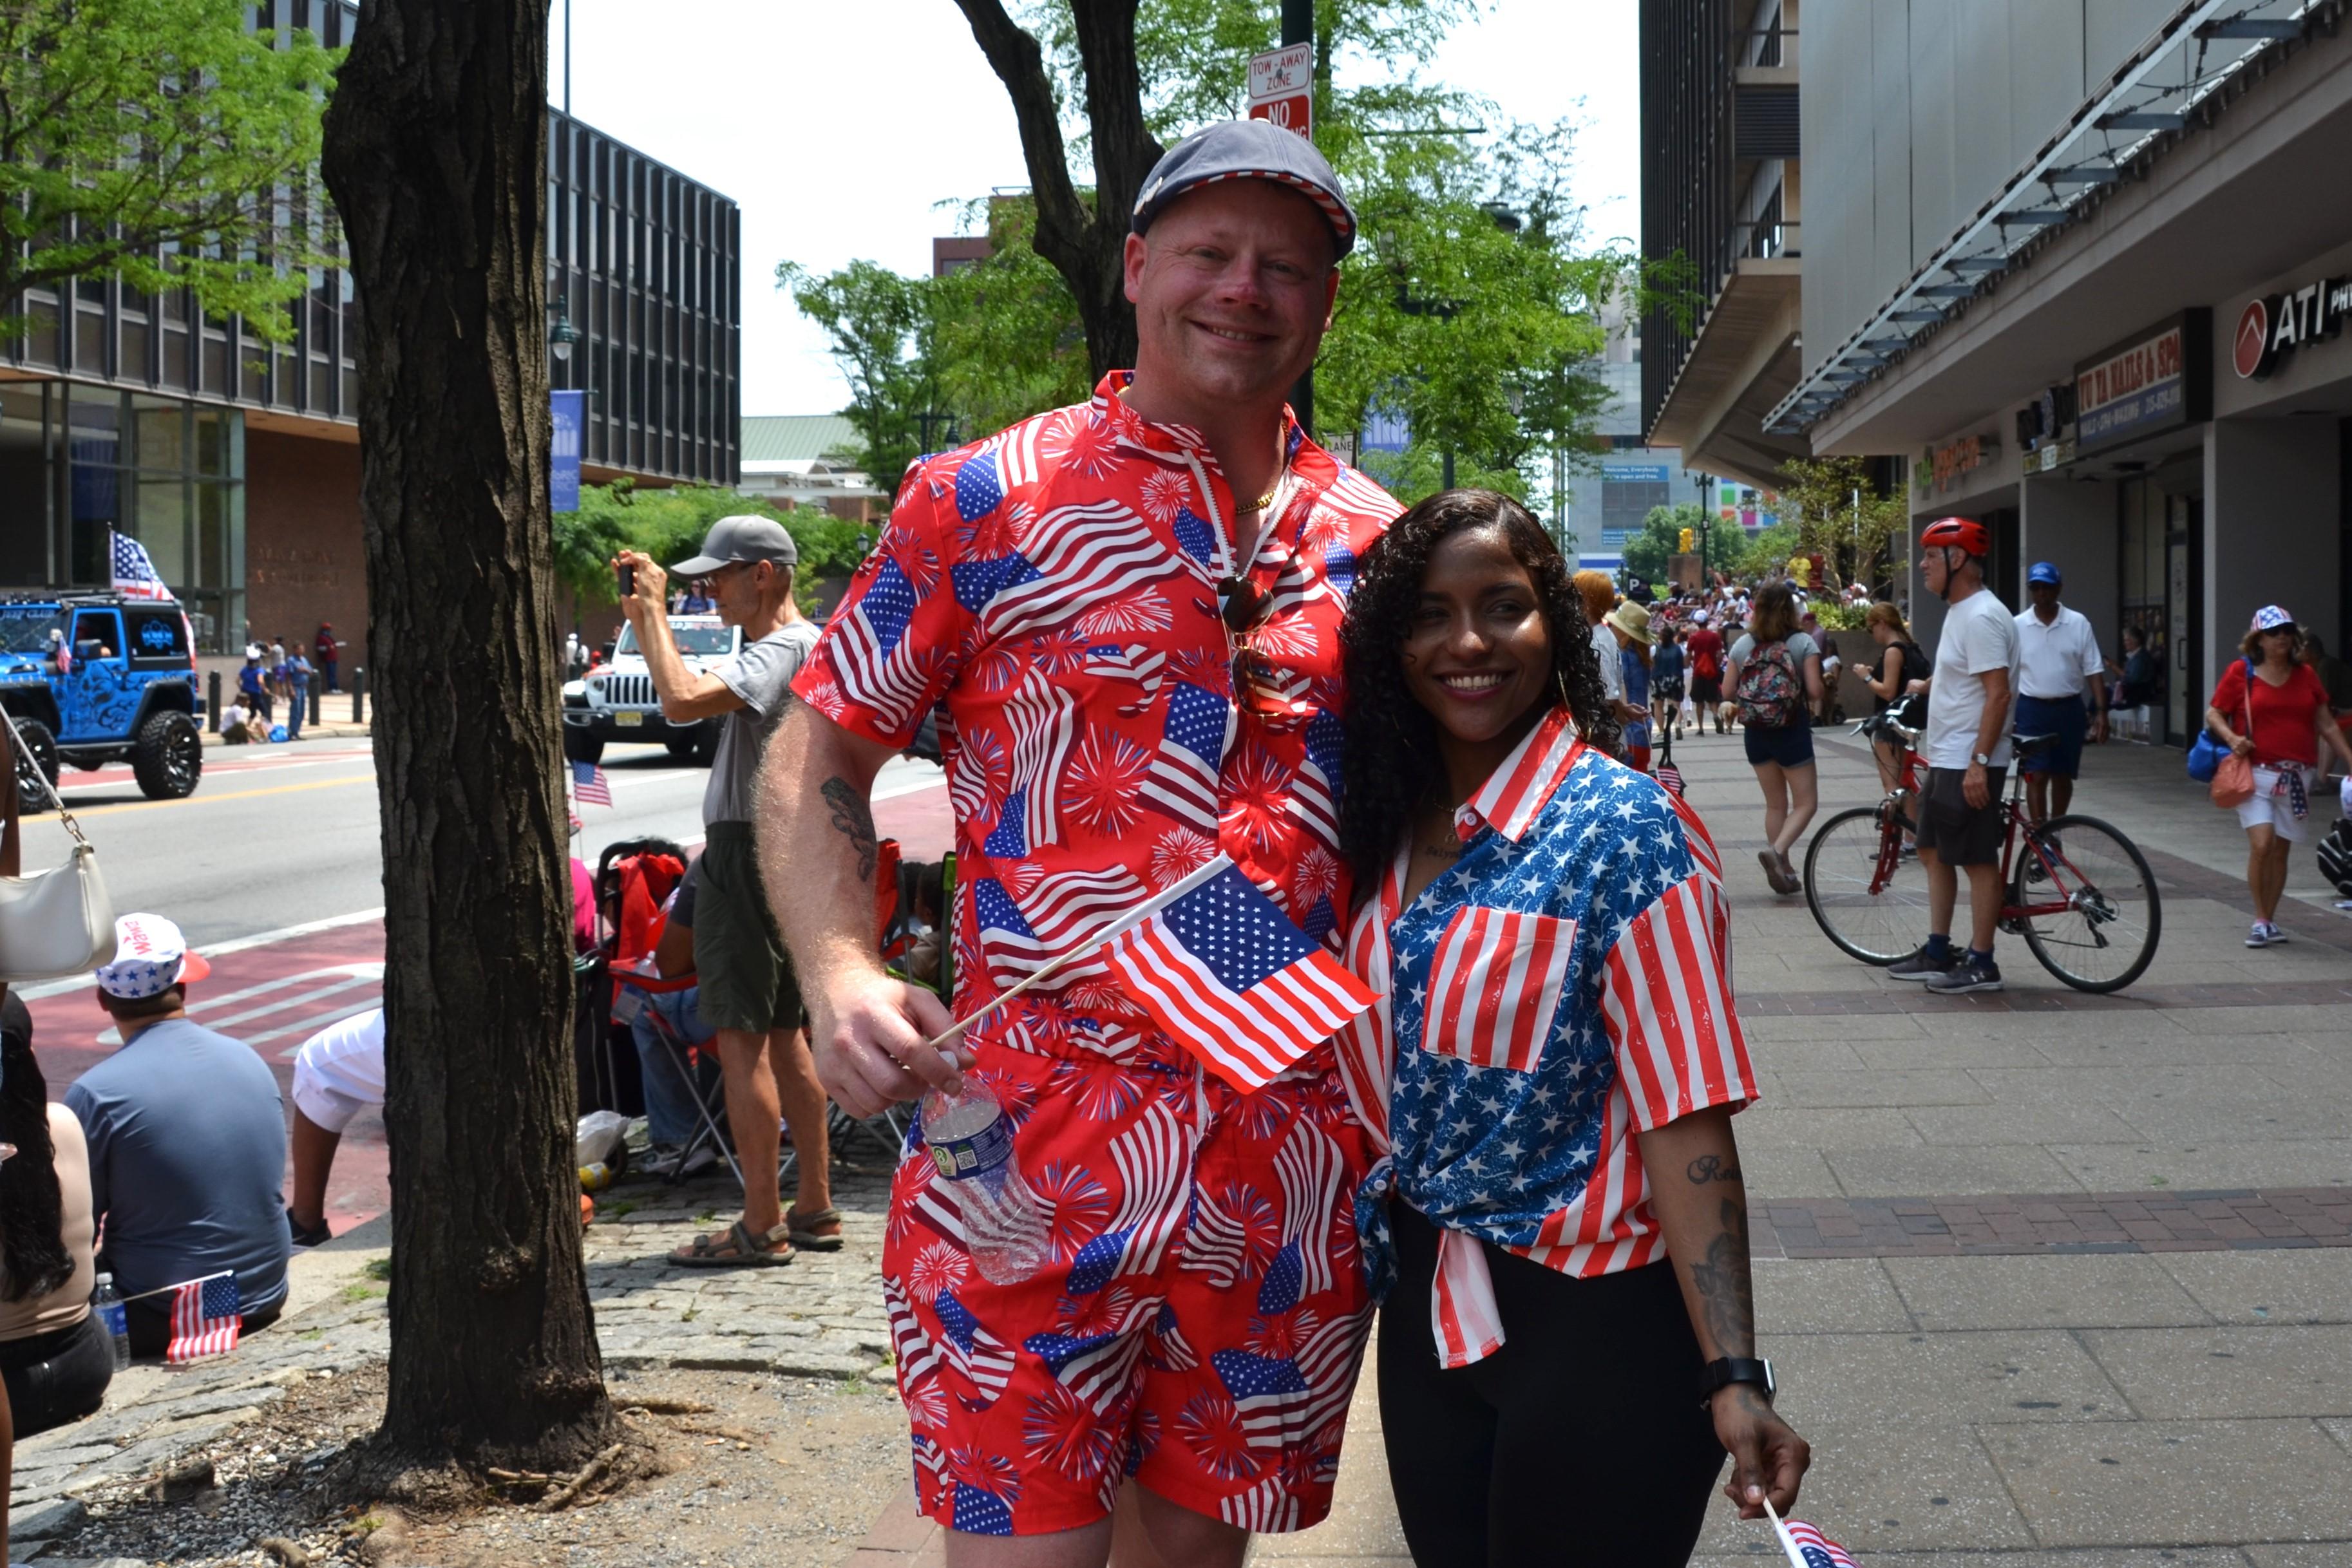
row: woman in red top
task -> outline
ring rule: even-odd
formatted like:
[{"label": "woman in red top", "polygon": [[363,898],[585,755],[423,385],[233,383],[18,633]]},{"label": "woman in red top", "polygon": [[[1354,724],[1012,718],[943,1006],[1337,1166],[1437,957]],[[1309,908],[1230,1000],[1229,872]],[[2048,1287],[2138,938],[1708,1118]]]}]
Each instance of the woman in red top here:
[{"label": "woman in red top", "polygon": [[2289,940],[2273,920],[2287,873],[2290,845],[2304,841],[2309,826],[2309,794],[2317,779],[2320,747],[2328,747],[2352,770],[2352,745],[2334,722],[2326,692],[2313,670],[2296,661],[2298,629],[2291,614],[2275,604],[2258,611],[2241,648],[2246,657],[2231,664],[2214,691],[2204,722],[2237,755],[2251,757],[2254,764],[2254,795],[2236,810],[2251,842],[2247,877],[2256,913],[2245,946],[2259,948]]}]

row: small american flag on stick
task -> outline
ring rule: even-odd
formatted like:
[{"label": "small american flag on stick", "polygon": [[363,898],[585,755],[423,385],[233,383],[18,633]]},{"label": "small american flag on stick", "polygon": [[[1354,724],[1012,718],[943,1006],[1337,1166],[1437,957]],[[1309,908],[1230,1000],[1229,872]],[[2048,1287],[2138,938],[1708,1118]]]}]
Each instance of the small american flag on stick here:
[{"label": "small american flag on stick", "polygon": [[1107,961],[1132,997],[1209,1069],[1244,1092],[1254,1092],[1371,1006],[1374,997],[1338,957],[1306,935],[1225,856],[1220,855],[1161,895],[1144,917],[1110,936]]},{"label": "small american flag on stick", "polygon": [[575,797],[582,805],[593,804],[612,807],[613,800],[609,780],[599,766],[583,761],[574,761],[572,766]]},{"label": "small american flag on stick", "polygon": [[1810,1524],[1793,1518],[1783,1520],[1767,1500],[1766,1511],[1793,1568],[1859,1568],[1853,1560],[1845,1551]]},{"label": "small american flag on stick", "polygon": [[226,1271],[205,1279],[183,1283],[173,1288],[170,1320],[171,1334],[164,1355],[167,1363],[181,1363],[236,1349],[241,1328],[240,1298],[234,1272]]}]

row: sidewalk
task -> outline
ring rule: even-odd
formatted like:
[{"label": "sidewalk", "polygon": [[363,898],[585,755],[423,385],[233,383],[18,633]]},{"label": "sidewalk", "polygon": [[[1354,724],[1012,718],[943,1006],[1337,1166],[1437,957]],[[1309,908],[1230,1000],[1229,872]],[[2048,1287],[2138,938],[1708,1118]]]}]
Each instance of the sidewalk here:
[{"label": "sidewalk", "polygon": [[[1815,1447],[1801,1512],[1874,1568],[1961,1558],[1993,1568],[2343,1568],[2352,1558],[2352,1071],[2346,1059],[2352,933],[2303,850],[2295,855],[2286,948],[2244,949],[2243,834],[2182,776],[2178,752],[2126,746],[2091,748],[2076,806],[2121,826],[2150,857],[2165,893],[2163,944],[2150,973],[2123,997],[2069,992],[2007,941],[2004,994],[1933,998],[1834,952],[1799,899],[1777,900],[1761,884],[1760,802],[1737,737],[1687,740],[1675,755],[1730,868],[1738,985],[1765,1098],[1737,1123],[1749,1182],[1759,1333],[1785,1386],[1780,1406]],[[1385,1473],[1375,1388],[1358,1385],[1332,1518],[1312,1531],[1256,1541],[1250,1562],[1264,1568],[1368,1568],[1408,1563]],[[903,1488],[851,1562],[857,1568],[925,1568],[940,1561],[939,1536]],[[1819,749],[1823,815],[1878,797],[1874,768],[1862,747],[1824,731]],[[1779,1560],[1766,1531],[1716,1504],[1695,1561],[1707,1568]],[[1563,1414],[1562,1462],[1606,1431]]]},{"label": "sidewalk", "polygon": [[[2352,920],[2333,913],[2306,849],[2296,852],[2287,948],[2244,949],[2243,834],[2181,776],[2179,753],[2128,746],[2090,749],[2076,806],[2121,826],[2147,852],[2165,892],[2163,946],[2142,984],[2112,999],[2068,993],[2008,940],[2001,995],[1932,998],[1834,953],[1799,899],[1776,900],[1760,884],[1760,802],[1735,737],[1678,745],[1676,758],[1724,852],[1734,897],[1738,989],[1766,1098],[1737,1122],[1750,1186],[1759,1335],[1784,1384],[1780,1407],[1815,1447],[1801,1513],[1875,1568],[1946,1559],[2053,1568],[2341,1568],[2352,1556],[2352,1078],[2346,1025],[2352,996]],[[1358,1388],[1334,1518],[1312,1531],[1258,1542],[1252,1563],[1330,1568],[1406,1562],[1381,1458],[1370,1382]],[[1823,815],[1878,794],[1868,754],[1825,734],[1820,750]],[[1773,1558],[1767,1534],[1716,1505],[1696,1560],[1710,1568]]]},{"label": "sidewalk", "polygon": [[[877,1281],[887,1188],[884,1171],[835,1166],[835,1204],[843,1210],[847,1243],[838,1254],[804,1253],[789,1269],[739,1271],[673,1269],[664,1257],[740,1199],[732,1186],[707,1177],[677,1187],[631,1181],[598,1196],[600,1215],[584,1238],[590,1291],[607,1375],[615,1381],[668,1369],[743,1379],[755,1374],[871,1388],[877,1405],[887,1379],[888,1334]],[[289,1308],[279,1322],[226,1355],[175,1368],[141,1364],[117,1375],[99,1415],[18,1442],[9,1500],[11,1549],[17,1561],[71,1562],[49,1551],[191,1456],[211,1452],[312,1380],[370,1375],[381,1367],[390,1349],[384,1266],[389,1258],[390,1219],[384,1216],[293,1260]],[[245,1561],[231,1525],[209,1523],[201,1511],[189,1515],[172,1561]],[[221,1482],[276,1469],[307,1477],[331,1457],[332,1449],[223,1458]],[[851,1496],[850,1540],[903,1469],[903,1448],[892,1441],[888,1471],[873,1474],[864,1502]],[[879,1166],[874,1148],[862,1144],[848,1154],[862,1166]],[[690,1499],[696,1480],[687,1476],[669,1488]],[[646,1506],[678,1506],[656,1494]]]}]

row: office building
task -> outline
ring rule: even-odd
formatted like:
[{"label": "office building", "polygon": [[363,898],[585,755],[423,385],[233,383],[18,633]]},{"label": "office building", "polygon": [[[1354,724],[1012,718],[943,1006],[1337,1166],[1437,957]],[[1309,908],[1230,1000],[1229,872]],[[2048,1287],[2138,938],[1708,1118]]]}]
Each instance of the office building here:
[{"label": "office building", "polygon": [[[1915,525],[1948,513],[1985,519],[1995,536],[1992,587],[2016,604],[2031,561],[2053,560],[2111,655],[2131,624],[2160,653],[2166,680],[2154,729],[2177,745],[2196,731],[2210,688],[2259,605],[2279,601],[2340,648],[2348,632],[2352,349],[2340,329],[2352,302],[2352,46],[2340,0],[1805,0],[1801,141],[1814,177],[1805,193],[1797,374],[1752,428],[1710,438],[1904,459]],[[1940,607],[1914,582],[1915,619],[1932,635]],[[1720,198],[1692,183],[1666,193],[1696,212]],[[1660,13],[1723,12],[1725,5],[1651,0]]]},{"label": "office building", "polygon": [[[306,641],[322,620],[351,643],[346,662],[364,664],[366,612],[355,413],[359,301],[345,270],[319,268],[293,308],[296,337],[273,348],[232,320],[206,320],[184,290],[146,298],[110,278],[82,279],[62,298],[38,291],[12,305],[32,319],[30,334],[0,345],[0,588],[99,586],[110,580],[103,544],[109,528],[139,538],[192,614],[202,652],[231,653],[251,635]],[[735,203],[582,123],[550,111],[548,263],[551,384],[587,392],[583,478],[733,485],[739,473],[740,227]],[[246,8],[257,28],[312,29],[329,47],[348,44],[359,10],[346,0],[266,0]]]}]

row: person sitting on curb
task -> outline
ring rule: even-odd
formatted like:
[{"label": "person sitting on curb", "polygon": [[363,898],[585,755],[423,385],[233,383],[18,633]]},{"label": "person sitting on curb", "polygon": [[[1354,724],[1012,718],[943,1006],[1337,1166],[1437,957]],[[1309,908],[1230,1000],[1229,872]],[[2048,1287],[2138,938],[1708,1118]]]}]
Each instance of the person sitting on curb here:
[{"label": "person sitting on curb", "polygon": [[117,955],[95,972],[100,1004],[114,1020],[123,1044],[67,1090],[66,1103],[81,1124],[89,1146],[91,1208],[106,1238],[98,1266],[111,1274],[125,1301],[132,1354],[160,1356],[170,1343],[172,1288],[232,1271],[247,1334],[275,1322],[286,1301],[290,1239],[280,1193],[287,1165],[288,1139],[282,1099],[268,1066],[250,1046],[197,1024],[186,1016],[187,989],[211,972],[173,923],[155,914],[137,913],[117,917]]},{"label": "person sitting on curb", "polygon": [[0,1003],[0,1139],[16,1149],[0,1166],[0,1375],[22,1435],[33,1436],[97,1411],[114,1371],[110,1335],[89,1304],[96,1273],[88,1155],[79,1121],[63,1104],[48,1103],[46,1081],[32,1050],[32,1019],[23,1001],[12,994]]}]

